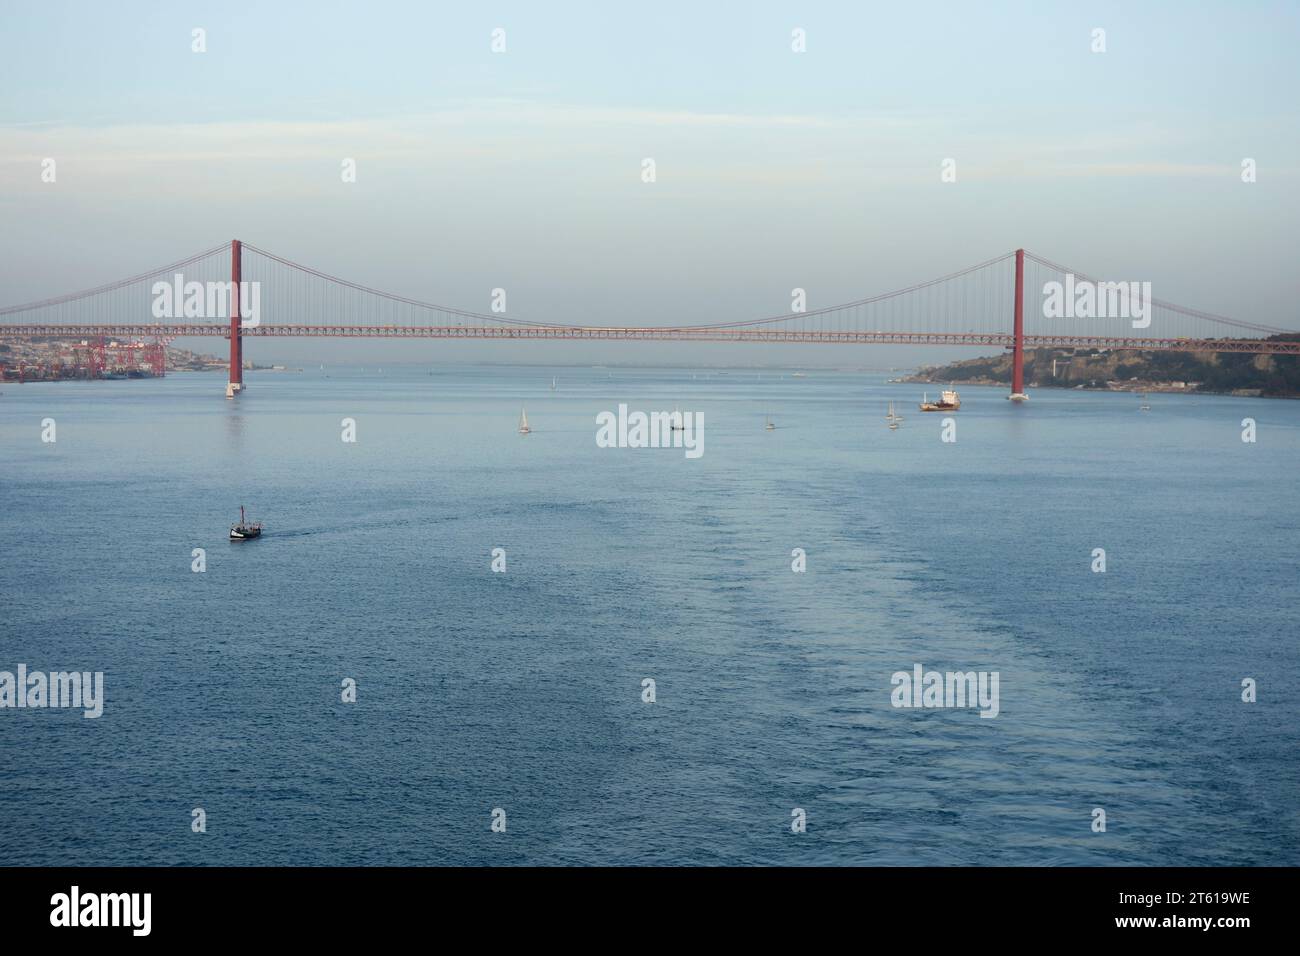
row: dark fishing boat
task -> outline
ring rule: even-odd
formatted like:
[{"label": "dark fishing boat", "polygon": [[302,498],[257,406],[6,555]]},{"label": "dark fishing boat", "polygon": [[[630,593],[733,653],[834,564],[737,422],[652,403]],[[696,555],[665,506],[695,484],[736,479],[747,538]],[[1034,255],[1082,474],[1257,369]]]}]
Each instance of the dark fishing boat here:
[{"label": "dark fishing boat", "polygon": [[244,506],[240,505],[241,516],[239,523],[231,527],[229,535],[231,540],[245,540],[260,537],[262,530],[261,522],[251,523],[246,522]]}]

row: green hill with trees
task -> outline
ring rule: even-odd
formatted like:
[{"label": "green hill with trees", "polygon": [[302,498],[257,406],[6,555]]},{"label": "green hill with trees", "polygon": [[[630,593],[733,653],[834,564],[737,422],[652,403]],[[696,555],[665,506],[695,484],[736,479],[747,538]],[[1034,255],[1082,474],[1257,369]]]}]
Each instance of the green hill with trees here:
[{"label": "green hill with trees", "polygon": [[[1089,388],[1140,391],[1192,391],[1294,398],[1300,396],[1300,355],[1200,352],[1036,349],[1025,351],[1025,383],[1037,387]],[[947,365],[922,368],[907,381],[930,383],[1011,385],[1011,352],[1002,355],[964,360]],[[1300,334],[1274,335],[1271,340],[1300,342]]]}]

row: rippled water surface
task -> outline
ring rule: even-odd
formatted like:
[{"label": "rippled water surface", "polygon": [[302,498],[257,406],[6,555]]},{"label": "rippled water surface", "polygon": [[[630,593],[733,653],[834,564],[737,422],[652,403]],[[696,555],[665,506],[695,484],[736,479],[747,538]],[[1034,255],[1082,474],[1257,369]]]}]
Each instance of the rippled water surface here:
[{"label": "rippled water surface", "polygon": [[[218,376],[179,373],[159,381],[3,385],[0,407],[0,669],[104,671],[106,708],[96,721],[69,710],[0,709],[0,837],[7,863],[373,863],[1300,864],[1299,637],[1300,403],[1220,397],[1152,395],[1150,413],[1131,395],[1037,390],[1028,406],[1012,406],[998,389],[963,388],[955,444],[940,441],[941,417],[915,411],[920,389],[863,373],[414,367],[251,374],[248,394],[228,403]],[[704,412],[705,451],[597,448],[595,415],[618,406]],[[891,674],[924,668],[1000,673],[1000,713],[891,707]],[[225,535],[242,502],[269,530],[261,541],[231,545]],[[882,421],[891,398],[907,418],[896,432]],[[791,808],[807,810],[808,832],[791,833]],[[1244,677],[1258,680],[1258,703],[1241,702]],[[1258,421],[1258,442],[1240,441],[1244,417]],[[342,418],[356,419],[357,443],[340,441]],[[191,833],[192,808],[206,810],[207,833]],[[206,548],[207,572],[191,572],[192,549]],[[807,573],[791,572],[792,549],[807,551]],[[357,681],[357,703],[339,700],[345,677]],[[495,807],[507,811],[506,833],[489,831]],[[41,442],[43,418],[56,419],[57,442]],[[1095,547],[1106,549],[1106,573],[1090,571]],[[489,569],[496,547],[506,549],[507,572]],[[656,681],[656,703],[641,702],[643,679]],[[1091,832],[1096,807],[1107,811],[1107,832]],[[524,406],[534,433],[515,433]]]}]

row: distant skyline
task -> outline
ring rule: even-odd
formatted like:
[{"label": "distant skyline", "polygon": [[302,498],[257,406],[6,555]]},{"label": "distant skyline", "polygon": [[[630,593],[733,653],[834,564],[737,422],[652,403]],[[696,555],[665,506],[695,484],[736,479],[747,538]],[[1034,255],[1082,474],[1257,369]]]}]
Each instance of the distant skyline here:
[{"label": "distant skyline", "polygon": [[[594,3],[447,8],[415,3],[225,4],[52,2],[6,10],[0,57],[0,305],[86,288],[236,237],[371,286],[465,309],[486,310],[492,288],[507,288],[514,318],[635,325],[751,318],[788,310],[792,287],[806,288],[812,309],[906,285],[1022,246],[1096,274],[1151,282],[1158,297],[1266,324],[1300,328],[1294,259],[1300,215],[1299,8],[1296,4],[934,4],[871,8],[847,4],[658,4],[620,9]],[[894,367],[978,354],[968,350],[783,345],[425,343],[414,357],[408,344],[351,343],[357,362],[746,363]],[[250,342],[246,354],[259,361],[338,361],[339,342]],[[42,159],[57,160],[57,182],[41,182]],[[1258,181],[1242,183],[1241,162],[1254,159]],[[343,160],[356,160],[356,183],[341,181]],[[192,52],[194,28],[205,30],[206,53]],[[792,30],[806,32],[806,52],[792,52]],[[644,159],[655,160],[656,182],[641,181]],[[956,182],[941,181],[941,164],[955,160]],[[493,30],[504,30],[505,52],[492,52]],[[1105,30],[1105,53],[1092,52],[1096,28]]]}]

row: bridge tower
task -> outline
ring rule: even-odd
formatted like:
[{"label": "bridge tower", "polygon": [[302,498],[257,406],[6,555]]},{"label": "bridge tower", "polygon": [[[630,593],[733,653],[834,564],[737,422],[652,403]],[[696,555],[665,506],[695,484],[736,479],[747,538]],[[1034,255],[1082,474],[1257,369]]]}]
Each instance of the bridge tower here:
[{"label": "bridge tower", "polygon": [[1024,391],[1024,261],[1025,253],[1023,249],[1017,249],[1015,255],[1015,272],[1012,385],[1009,401],[1022,402],[1029,398]]},{"label": "bridge tower", "polygon": [[242,351],[240,307],[241,291],[242,247],[240,240],[231,240],[231,284],[230,353],[229,376],[226,394],[227,399],[235,398],[239,392],[243,390],[242,369]]}]

